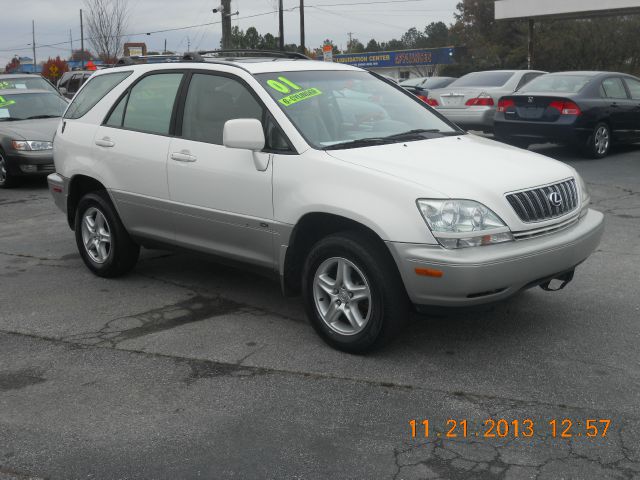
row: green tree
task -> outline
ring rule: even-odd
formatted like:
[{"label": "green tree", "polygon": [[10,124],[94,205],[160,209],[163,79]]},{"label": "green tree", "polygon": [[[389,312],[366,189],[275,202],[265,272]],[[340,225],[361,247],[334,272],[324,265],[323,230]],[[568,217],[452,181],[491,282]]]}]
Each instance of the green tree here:
[{"label": "green tree", "polygon": [[376,52],[381,50],[381,46],[380,45],[375,39],[371,39],[367,44],[364,50],[366,52]]}]

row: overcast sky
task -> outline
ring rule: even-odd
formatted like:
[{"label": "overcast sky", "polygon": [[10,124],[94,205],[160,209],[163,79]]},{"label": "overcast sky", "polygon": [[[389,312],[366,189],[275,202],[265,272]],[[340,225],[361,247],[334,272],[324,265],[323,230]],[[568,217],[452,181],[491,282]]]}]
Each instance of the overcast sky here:
[{"label": "overcast sky", "polygon": [[[453,14],[458,0],[407,0],[397,3],[374,3],[363,0],[305,0],[306,47],[319,47],[325,38],[330,38],[339,46],[346,47],[349,32],[365,44],[371,38],[381,41],[400,37],[408,28],[415,26],[421,29],[431,21],[443,21],[448,24],[453,21]],[[31,21],[35,20],[37,45],[67,42],[63,45],[38,48],[36,53],[38,61],[57,55],[68,57],[70,52],[69,33],[71,29],[74,50],[80,47],[79,9],[84,7],[84,0],[22,0],[12,3],[11,12],[5,12],[5,20],[0,31],[0,61],[3,67],[15,54],[31,57]],[[220,14],[213,15],[211,9],[218,6],[217,0],[129,0],[131,15],[127,32],[136,33],[201,24],[220,20]],[[192,50],[219,48],[221,26],[217,24],[207,26],[151,35],[130,35],[129,41],[146,42],[149,50],[162,50],[166,37],[168,49],[181,52],[186,50],[188,40]],[[277,0],[232,0],[232,11],[240,11],[239,18],[234,17],[232,24],[244,29],[254,25],[261,34],[269,32],[277,36],[278,18],[276,13],[250,18],[241,18],[277,10]],[[299,43],[299,10],[284,13],[285,43]],[[299,6],[299,0],[284,0],[284,10]],[[352,5],[328,6],[339,3],[351,3]]]}]

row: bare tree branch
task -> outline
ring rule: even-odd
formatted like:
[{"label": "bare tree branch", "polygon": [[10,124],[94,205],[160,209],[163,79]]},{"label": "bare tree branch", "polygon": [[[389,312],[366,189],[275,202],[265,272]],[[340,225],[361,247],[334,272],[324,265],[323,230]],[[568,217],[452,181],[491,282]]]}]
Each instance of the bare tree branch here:
[{"label": "bare tree branch", "polygon": [[124,41],[124,33],[128,26],[129,10],[128,0],[85,0],[87,11],[87,30],[89,37],[89,42],[100,58],[106,61],[111,61],[121,54]]}]

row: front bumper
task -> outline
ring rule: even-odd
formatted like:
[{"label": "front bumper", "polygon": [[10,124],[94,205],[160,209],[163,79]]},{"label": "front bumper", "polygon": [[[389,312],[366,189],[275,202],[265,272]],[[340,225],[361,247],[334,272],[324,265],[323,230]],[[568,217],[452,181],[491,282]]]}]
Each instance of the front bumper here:
[{"label": "front bumper", "polygon": [[[539,284],[555,275],[569,271],[586,259],[598,247],[604,228],[604,214],[590,209],[587,214],[574,225],[564,230],[548,235],[496,245],[455,250],[448,250],[440,246],[386,242],[398,266],[408,294],[412,302],[417,305],[452,306],[476,305],[504,299],[527,287]],[[440,278],[420,276],[415,273],[416,268],[436,269],[443,272]]]},{"label": "front bumper", "polygon": [[52,149],[44,151],[16,151],[8,152],[7,159],[7,168],[9,173],[16,176],[29,175],[44,175],[49,174],[55,171]]},{"label": "front bumper", "polygon": [[443,115],[449,120],[465,129],[491,130],[493,128],[496,109],[493,107],[485,107],[475,106],[477,107],[457,108],[452,108],[440,107],[436,110]]}]

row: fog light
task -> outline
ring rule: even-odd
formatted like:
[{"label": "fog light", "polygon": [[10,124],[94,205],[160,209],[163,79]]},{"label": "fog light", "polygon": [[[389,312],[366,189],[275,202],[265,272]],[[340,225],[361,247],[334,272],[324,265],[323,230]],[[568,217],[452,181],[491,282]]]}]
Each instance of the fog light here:
[{"label": "fog light", "polygon": [[25,173],[32,173],[37,172],[37,165],[20,165],[20,169]]}]

